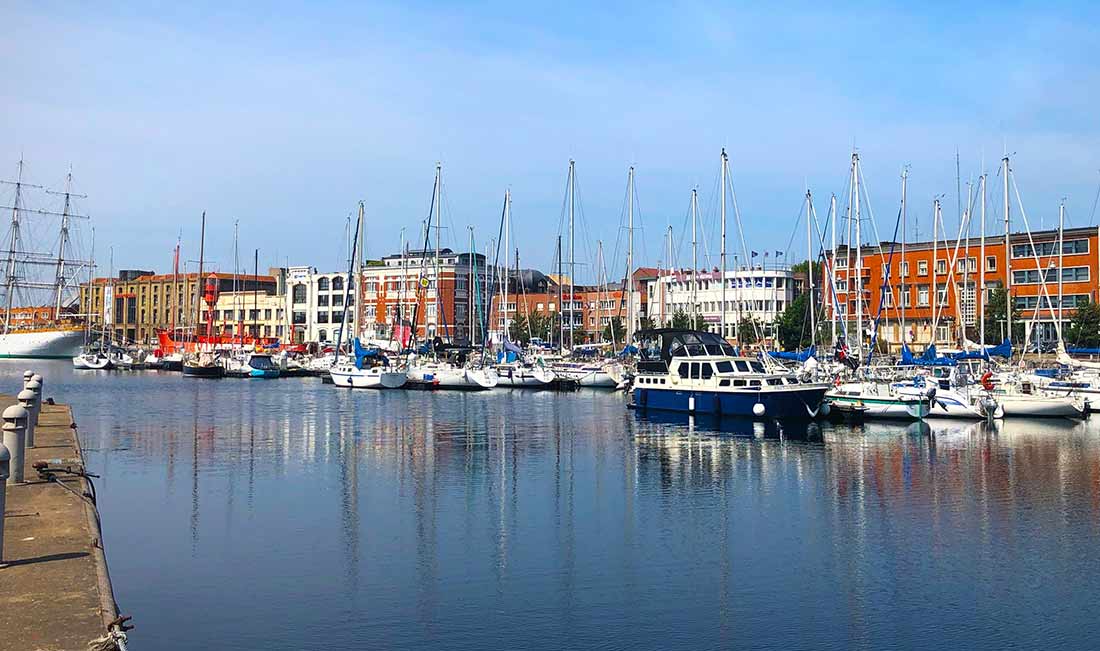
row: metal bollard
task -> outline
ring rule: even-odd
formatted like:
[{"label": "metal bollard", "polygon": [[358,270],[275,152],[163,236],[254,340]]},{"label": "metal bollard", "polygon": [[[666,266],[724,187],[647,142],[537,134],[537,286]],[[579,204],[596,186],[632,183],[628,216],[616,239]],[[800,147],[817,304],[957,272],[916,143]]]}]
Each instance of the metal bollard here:
[{"label": "metal bollard", "polygon": [[34,411],[29,412],[30,420],[37,424],[42,402],[41,385],[37,380],[32,380],[26,385],[26,390],[34,392],[37,398]]},{"label": "metal bollard", "polygon": [[38,404],[34,413],[35,423],[37,423],[41,408],[45,400],[45,389],[44,378],[40,374],[36,373],[32,376],[32,380],[38,382],[39,386],[37,391],[38,395]]},{"label": "metal bollard", "polygon": [[3,444],[8,450],[10,454],[10,477],[14,483],[24,483],[25,447],[25,435],[29,414],[26,409],[18,405],[12,405],[5,409],[2,415],[4,422],[2,427],[3,433]]},{"label": "metal bollard", "polygon": [[[18,404],[28,411],[29,414],[34,414],[38,408],[38,401],[39,397],[33,390],[25,389],[18,394],[17,398]],[[25,436],[25,448],[35,448],[35,436],[36,424],[35,419],[29,418],[27,424]]]},{"label": "metal bollard", "polygon": [[3,556],[4,528],[5,519],[4,516],[6,505],[6,483],[10,473],[11,454],[6,446],[0,442],[0,568],[4,567]]},{"label": "metal bollard", "polygon": [[30,370],[25,370],[23,376],[23,384],[25,389],[27,384],[29,382],[30,382],[34,375],[34,372]]}]

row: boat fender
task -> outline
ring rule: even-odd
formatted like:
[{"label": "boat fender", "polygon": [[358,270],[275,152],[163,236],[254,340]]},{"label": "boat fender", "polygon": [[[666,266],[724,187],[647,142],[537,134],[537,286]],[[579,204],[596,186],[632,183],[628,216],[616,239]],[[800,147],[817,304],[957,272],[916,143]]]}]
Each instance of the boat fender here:
[{"label": "boat fender", "polygon": [[765,405],[760,402],[756,402],[753,407],[753,414],[758,417],[763,416],[766,411]]},{"label": "boat fender", "polygon": [[994,386],[992,379],[992,372],[988,371],[981,376],[980,382],[984,390],[990,391],[993,390]]}]

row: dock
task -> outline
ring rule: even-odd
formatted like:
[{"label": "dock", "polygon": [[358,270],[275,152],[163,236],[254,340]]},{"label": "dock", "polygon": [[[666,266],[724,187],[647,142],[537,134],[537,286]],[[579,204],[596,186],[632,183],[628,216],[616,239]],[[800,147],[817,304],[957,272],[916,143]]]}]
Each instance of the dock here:
[{"label": "dock", "polygon": [[[126,648],[106,562],[91,478],[83,476],[84,461],[71,408],[61,404],[47,404],[43,404],[35,434],[36,447],[26,449],[25,483],[7,482],[3,555],[0,564],[0,646],[0,651],[105,650]],[[16,403],[12,395],[0,395],[0,410]],[[45,462],[49,470],[41,473],[35,466]]]}]

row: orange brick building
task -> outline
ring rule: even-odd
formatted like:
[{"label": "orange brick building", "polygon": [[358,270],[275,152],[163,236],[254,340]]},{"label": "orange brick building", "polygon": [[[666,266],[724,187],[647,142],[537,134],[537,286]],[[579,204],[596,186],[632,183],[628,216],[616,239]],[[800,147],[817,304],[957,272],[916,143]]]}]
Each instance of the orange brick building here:
[{"label": "orange brick building", "polygon": [[[959,322],[972,329],[974,342],[987,296],[992,289],[1006,287],[1032,340],[1053,341],[1058,313],[1058,231],[1011,234],[1009,251],[1005,248],[1004,236],[986,236],[984,257],[977,237],[961,243],[956,251],[955,241],[906,243],[903,259],[900,242],[861,247],[862,307],[859,302],[854,250],[842,245],[828,258],[835,263],[836,287],[824,286],[827,318],[836,315],[849,324],[848,333],[855,333],[856,316],[862,308],[864,328],[869,328],[882,307],[878,337],[896,351],[905,340],[920,346],[933,342],[942,347],[954,347],[961,344]],[[1100,228],[1090,227],[1064,230],[1061,272],[1063,323],[1070,321],[1077,305],[1097,301],[1100,272]],[[997,332],[1004,333],[1003,322]],[[907,325],[902,331],[902,317]]]}]

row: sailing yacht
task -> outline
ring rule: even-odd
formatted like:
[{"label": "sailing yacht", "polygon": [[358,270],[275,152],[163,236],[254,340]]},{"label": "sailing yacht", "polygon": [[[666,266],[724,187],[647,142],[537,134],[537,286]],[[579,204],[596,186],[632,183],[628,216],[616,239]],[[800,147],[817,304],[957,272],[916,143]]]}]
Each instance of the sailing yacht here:
[{"label": "sailing yacht", "polygon": [[[74,221],[88,218],[73,212],[73,199],[86,198],[71,191],[72,173],[67,174],[65,192],[44,191],[49,194],[63,197],[63,208],[61,212],[24,208],[24,195],[29,190],[42,190],[41,186],[28,184],[23,180],[24,162],[19,160],[16,180],[0,182],[14,188],[14,197],[11,205],[2,207],[11,211],[6,257],[3,262],[5,269],[2,321],[0,333],[0,358],[72,358],[79,353],[84,339],[84,328],[78,315],[68,313],[67,308],[75,297],[76,274],[91,263],[72,259],[71,225]],[[22,222],[25,212],[37,217],[60,217],[59,245],[55,252],[34,251],[35,242],[27,242]]]}]

